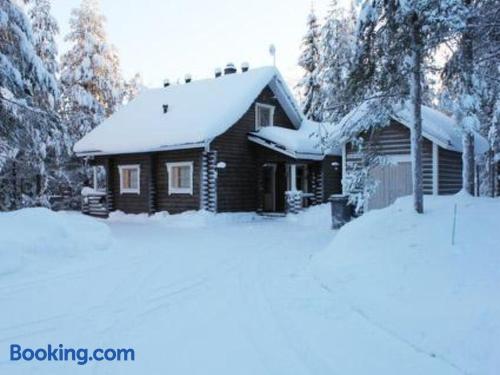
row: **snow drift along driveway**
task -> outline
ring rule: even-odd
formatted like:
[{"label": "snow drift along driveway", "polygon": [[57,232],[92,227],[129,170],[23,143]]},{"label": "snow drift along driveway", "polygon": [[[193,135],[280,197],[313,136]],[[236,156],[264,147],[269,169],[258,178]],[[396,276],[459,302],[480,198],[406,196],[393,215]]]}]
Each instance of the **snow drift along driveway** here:
[{"label": "snow drift along driveway", "polygon": [[[342,364],[343,374],[374,374],[455,374],[494,375],[500,373],[500,199],[476,198],[459,195],[454,197],[425,197],[426,213],[421,216],[413,212],[411,198],[404,198],[385,210],[373,211],[343,228],[328,249],[316,257],[313,266],[319,279],[343,315],[331,325],[332,335],[345,337],[343,348],[331,354]],[[452,245],[453,213],[455,203],[457,207],[455,246]],[[355,352],[360,362],[346,360]],[[425,369],[419,365],[426,363],[433,366]],[[404,363],[408,366],[404,371],[393,371],[402,368]]]}]

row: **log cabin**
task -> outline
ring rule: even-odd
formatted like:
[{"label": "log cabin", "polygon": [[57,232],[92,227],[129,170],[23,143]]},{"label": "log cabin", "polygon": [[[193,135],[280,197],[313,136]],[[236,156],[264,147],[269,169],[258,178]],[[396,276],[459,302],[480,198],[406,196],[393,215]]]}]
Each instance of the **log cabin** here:
[{"label": "log cabin", "polygon": [[240,73],[231,63],[223,71],[217,70],[214,78],[194,81],[189,77],[181,84],[171,85],[166,81],[164,87],[146,90],[82,138],[74,147],[74,152],[94,166],[101,166],[105,172],[105,185],[102,192],[93,191],[85,200],[84,211],[96,215],[106,216],[111,211],[118,210],[128,213],[144,213],[153,214],[160,211],[179,213],[190,210],[205,210],[216,213],[220,212],[253,211],[270,214],[280,214],[297,211],[304,207],[325,202],[330,195],[341,191],[340,151],[322,151],[313,135],[319,124],[306,120],[279,71],[272,66],[249,70],[245,64]]}]

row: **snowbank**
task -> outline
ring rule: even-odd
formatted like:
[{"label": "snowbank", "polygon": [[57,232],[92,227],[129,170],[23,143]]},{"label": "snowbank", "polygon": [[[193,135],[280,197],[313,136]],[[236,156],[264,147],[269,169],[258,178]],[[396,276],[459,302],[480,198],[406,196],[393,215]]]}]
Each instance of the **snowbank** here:
[{"label": "snowbank", "polygon": [[172,215],[167,212],[160,212],[150,216],[146,214],[127,214],[120,211],[110,212],[109,221],[111,222],[132,223],[141,224],[156,223],[170,227],[189,228],[197,228],[211,226],[223,225],[233,223],[245,223],[263,220],[263,218],[254,213],[224,213],[214,214],[207,211],[189,211],[179,214]]},{"label": "snowbank", "polygon": [[[483,374],[495,374],[500,367],[500,291],[500,233],[498,226],[500,215],[500,200],[457,195],[453,197],[425,197],[426,213],[421,216],[413,212],[411,198],[403,198],[387,209],[372,211],[342,228],[328,249],[317,256],[313,263],[313,272],[331,294],[345,303],[350,316],[356,316],[389,340],[395,340],[433,360],[442,362],[443,366],[458,373]],[[457,208],[455,245],[452,245],[453,215],[455,203]],[[400,358],[378,358],[377,363],[396,363]],[[360,351],[365,344],[359,341]]]},{"label": "snowbank", "polygon": [[44,208],[32,208],[10,212],[0,213],[0,226],[1,230],[0,241],[0,274],[11,273],[21,269],[26,261],[32,258],[41,257],[48,259],[55,257],[76,256],[80,252],[86,252],[90,250],[106,250],[111,244],[111,235],[107,225],[96,220],[76,213],[54,212]]},{"label": "snowbank", "polygon": [[319,205],[310,207],[302,211],[296,215],[287,215],[286,218],[289,222],[308,227],[315,227],[325,229],[331,229],[332,224],[331,213],[331,207],[329,203]]}]

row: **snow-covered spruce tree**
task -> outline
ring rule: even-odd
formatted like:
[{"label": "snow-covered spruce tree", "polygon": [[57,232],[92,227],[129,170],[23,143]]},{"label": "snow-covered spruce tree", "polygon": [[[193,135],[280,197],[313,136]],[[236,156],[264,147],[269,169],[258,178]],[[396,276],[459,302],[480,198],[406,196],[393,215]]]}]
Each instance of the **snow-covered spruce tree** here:
[{"label": "snow-covered spruce tree", "polygon": [[58,53],[58,49],[56,41],[56,37],[59,33],[59,27],[56,20],[51,14],[51,7],[50,0],[30,0],[30,8],[28,12],[31,21],[33,32],[35,49],[38,55],[44,64],[48,72],[54,75],[59,72],[57,59]]},{"label": "snow-covered spruce tree", "polygon": [[350,77],[349,90],[355,98],[377,97],[381,107],[389,108],[399,101],[408,100],[410,104],[413,120],[411,131],[412,176],[413,184],[414,205],[416,212],[423,213],[422,136],[422,123],[421,108],[423,100],[422,87],[425,71],[423,63],[450,30],[455,29],[461,22],[461,7],[451,2],[444,3],[437,0],[367,0],[363,3],[359,19],[357,47],[354,70]]},{"label": "snow-covered spruce tree", "polygon": [[298,84],[302,100],[303,110],[307,118],[313,120],[317,121],[321,120],[321,87],[319,79],[319,64],[320,60],[319,49],[319,42],[320,34],[316,16],[312,8],[307,21],[308,28],[302,44],[302,52],[299,58],[299,65],[305,70],[305,74]]},{"label": "snow-covered spruce tree", "polygon": [[125,90],[124,98],[124,102],[127,103],[134,99],[145,87],[143,80],[143,79],[140,73],[136,73],[131,79],[125,82],[124,90]]},{"label": "snow-covered spruce tree", "polygon": [[70,49],[61,57],[61,74],[60,78],[62,90],[61,114],[70,131],[71,137],[75,142],[101,122],[105,117],[110,115],[122,104],[123,96],[123,80],[120,72],[118,55],[115,48],[108,43],[104,28],[105,18],[99,13],[98,0],[83,0],[80,8],[73,10],[70,25],[71,31],[65,38],[71,45]]},{"label": "snow-covered spruce tree", "polygon": [[[48,138],[46,161],[47,174],[48,176],[46,185],[48,193],[52,195],[59,195],[61,191],[61,187],[69,184],[65,169],[71,153],[71,146],[67,128],[62,122],[56,111],[59,104],[60,94],[52,100],[52,97],[46,95],[42,100],[42,104],[45,110],[50,113],[53,119],[53,125],[49,131]],[[28,0],[29,7],[28,14],[31,21],[33,33],[35,50],[47,71],[50,73],[55,81],[59,71],[57,37],[59,33],[59,27],[56,20],[51,13],[51,4],[50,0]]]},{"label": "snow-covered spruce tree", "polygon": [[25,12],[25,2],[8,0],[0,0],[0,210],[14,209],[34,205],[48,205],[46,164],[48,149],[56,132],[57,119],[49,110],[58,94],[57,84],[53,75],[46,68],[43,62],[38,56],[34,47],[35,41],[30,22]]},{"label": "snow-covered spruce tree", "polygon": [[[500,62],[500,56],[498,49],[500,38],[500,25],[497,20],[500,15],[497,1],[491,0],[450,0],[462,5],[466,10],[462,27],[458,28],[454,34],[456,47],[443,72],[443,79],[447,90],[456,102],[454,109],[455,115],[463,132],[463,189],[471,195],[474,191],[474,168],[475,164],[474,141],[474,132],[480,132],[487,137],[490,125],[493,120],[495,103],[499,93],[499,84],[498,77]],[[492,167],[485,167],[489,174],[486,179],[492,179],[491,173]],[[490,159],[487,163],[491,163]]]},{"label": "snow-covered spruce tree", "polygon": [[[125,93],[123,79],[121,75],[119,57],[116,49],[108,43],[104,27],[105,19],[99,12],[98,0],[83,0],[79,9],[73,9],[70,21],[70,32],[65,38],[70,44],[70,49],[62,56],[60,79],[62,93],[60,107],[60,112],[63,122],[67,125],[71,146],[115,111],[123,102]],[[90,170],[79,160],[74,155],[69,164],[69,176],[74,194],[79,192],[82,183],[90,177]],[[79,199],[75,194],[74,199]]]},{"label": "snow-covered spruce tree", "polygon": [[337,0],[332,0],[330,4],[330,8],[324,24],[321,29],[319,76],[321,84],[321,95],[322,101],[321,105],[322,121],[328,121],[335,122],[348,113],[351,108],[349,104],[350,100],[345,94],[349,75],[352,69],[355,41],[356,11],[353,4],[348,12],[339,5]]},{"label": "snow-covered spruce tree", "polygon": [[[474,168],[475,164],[474,151],[474,131],[479,127],[477,115],[478,109],[477,104],[477,99],[474,94],[474,90],[473,71],[474,67],[473,40],[472,30],[470,26],[472,9],[470,0],[463,1],[468,7],[465,26],[463,29],[457,55],[455,55],[455,59],[459,67],[462,84],[456,86],[458,101],[455,105],[454,112],[459,125],[463,132],[463,155],[462,182],[464,191],[470,194],[474,194]],[[453,69],[450,64],[447,70],[449,75]]]}]

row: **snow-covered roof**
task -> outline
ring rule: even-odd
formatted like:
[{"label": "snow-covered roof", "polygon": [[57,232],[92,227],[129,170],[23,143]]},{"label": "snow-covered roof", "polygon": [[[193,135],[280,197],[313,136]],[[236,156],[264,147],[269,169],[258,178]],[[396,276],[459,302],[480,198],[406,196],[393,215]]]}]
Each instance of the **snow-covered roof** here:
[{"label": "snow-covered roof", "polygon": [[266,127],[262,128],[258,131],[250,133],[248,138],[253,142],[263,146],[297,159],[306,159],[319,160],[323,159],[326,154],[340,155],[340,150],[335,150],[330,152],[326,152],[321,148],[319,140],[317,136],[320,124],[308,120],[304,120],[301,127],[297,130],[276,126]]},{"label": "snow-covered roof", "polygon": [[[462,135],[455,120],[441,112],[427,106],[422,106],[422,130],[423,136],[445,149],[458,152],[462,152]],[[353,110],[342,119],[335,127],[336,138],[341,138],[348,134],[351,129],[365,129],[365,121],[368,123],[375,110],[371,103],[367,101]],[[410,103],[406,102],[394,105],[391,110],[389,116],[409,128],[413,125]],[[481,154],[487,151],[489,147],[486,139],[476,132],[475,137],[475,150],[477,154]]]},{"label": "snow-covered roof", "polygon": [[[299,128],[302,122],[301,112],[279,71],[273,67],[263,67],[240,73],[225,75],[218,78],[208,79],[166,87],[146,90],[126,106],[119,110],[75,144],[74,150],[79,156],[90,155],[146,152],[195,147],[202,147],[227,130],[242,117],[265,87],[269,86],[295,126]],[[163,110],[168,105],[167,113]]]}]

